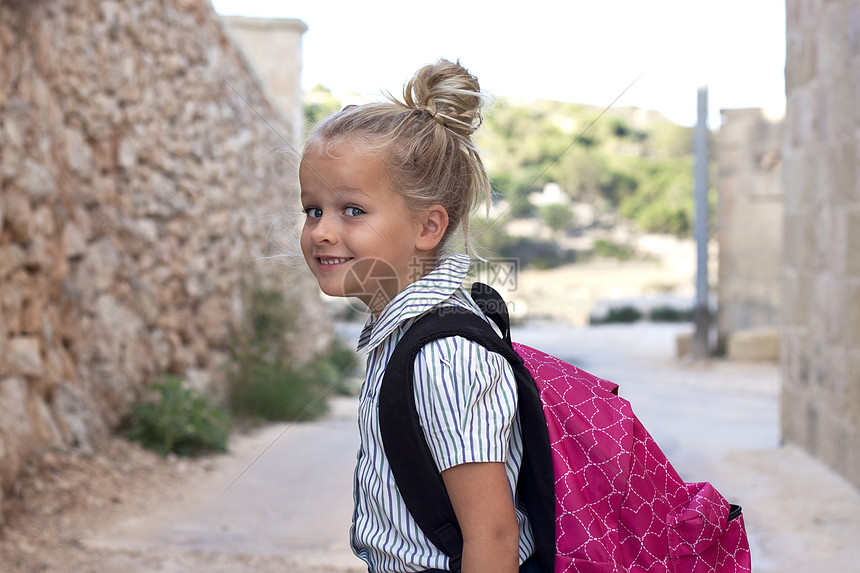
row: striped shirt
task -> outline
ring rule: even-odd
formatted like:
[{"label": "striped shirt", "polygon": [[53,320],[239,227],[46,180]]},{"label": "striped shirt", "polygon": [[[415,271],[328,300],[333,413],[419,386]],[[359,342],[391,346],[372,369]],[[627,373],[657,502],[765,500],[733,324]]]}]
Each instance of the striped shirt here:
[{"label": "striped shirt", "polygon": [[[360,335],[358,349],[368,351],[366,376],[360,392],[359,405],[360,446],[357,458],[354,495],[355,508],[351,530],[351,541],[354,553],[367,562],[371,573],[402,573],[435,569],[448,570],[448,558],[426,538],[413,520],[397,490],[389,464],[384,454],[379,427],[377,396],[386,364],[400,338],[418,317],[439,304],[467,308],[483,316],[462,286],[470,265],[466,255],[455,255],[444,260],[433,272],[402,290],[377,317],[371,317]],[[517,395],[514,374],[503,357],[461,337],[448,337],[426,345],[415,359],[415,398],[420,421],[429,446],[440,471],[467,462],[504,462],[513,496],[522,458],[522,439],[517,412]],[[520,532],[520,563],[533,553],[534,544],[529,523],[524,513],[517,509]]]}]

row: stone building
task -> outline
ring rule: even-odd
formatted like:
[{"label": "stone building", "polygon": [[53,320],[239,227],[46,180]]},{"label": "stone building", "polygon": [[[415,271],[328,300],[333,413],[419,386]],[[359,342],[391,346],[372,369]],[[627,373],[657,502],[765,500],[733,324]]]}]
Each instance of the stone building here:
[{"label": "stone building", "polygon": [[787,30],[786,87],[787,105],[783,162],[785,188],[782,373],[782,430],[786,440],[799,444],[856,485],[860,487],[860,181],[858,177],[860,134],[860,5],[856,0],[788,0],[786,4]]},{"label": "stone building", "polygon": [[[285,289],[303,333],[294,336],[296,354],[308,358],[328,341],[326,327],[318,322],[319,300],[303,269],[288,267],[260,256],[279,253],[273,216],[298,211],[295,164],[290,155],[277,156],[283,143],[257,114],[289,138],[298,128],[272,104],[207,0],[0,0],[0,499],[10,491],[26,461],[47,448],[97,448],[99,439],[119,425],[148,383],[168,372],[186,378],[198,387],[218,390],[233,337],[242,324],[246,295],[255,288]],[[279,54],[298,71],[297,49]]]},{"label": "stone building", "polygon": [[719,264],[717,330],[719,347],[733,359],[778,360],[780,314],[782,291],[783,203],[782,158],[783,113],[768,113],[760,109],[722,110],[722,123],[717,136],[716,157],[718,169],[718,222]]},{"label": "stone building", "polygon": [[270,95],[270,100],[279,106],[294,128],[291,137],[294,141],[302,142],[304,135],[301,79],[302,53],[302,36],[307,30],[306,24],[296,19],[278,19],[226,16],[222,18],[231,34],[261,78],[261,83]]}]

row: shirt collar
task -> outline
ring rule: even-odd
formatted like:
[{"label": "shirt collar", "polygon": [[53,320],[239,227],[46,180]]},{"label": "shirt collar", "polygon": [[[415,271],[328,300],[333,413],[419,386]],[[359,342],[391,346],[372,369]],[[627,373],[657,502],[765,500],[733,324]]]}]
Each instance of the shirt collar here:
[{"label": "shirt collar", "polygon": [[462,284],[469,270],[470,260],[466,254],[455,254],[445,259],[431,272],[417,281],[408,285],[388,303],[378,317],[370,316],[358,340],[358,350],[371,351],[406,321],[422,314],[453,295]]}]

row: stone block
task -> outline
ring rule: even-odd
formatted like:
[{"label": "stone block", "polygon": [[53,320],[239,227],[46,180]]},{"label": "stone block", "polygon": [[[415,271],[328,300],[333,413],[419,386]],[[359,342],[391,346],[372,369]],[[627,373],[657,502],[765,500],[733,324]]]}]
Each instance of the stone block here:
[{"label": "stone block", "polygon": [[811,315],[806,317],[807,325],[816,329],[815,336],[827,344],[842,344],[845,330],[847,303],[846,297],[847,289],[846,282],[839,277],[829,274],[823,274],[815,277],[813,283],[813,290],[811,300],[812,310]]},{"label": "stone block", "polygon": [[827,271],[837,279],[842,281],[847,275],[847,263],[848,257],[846,253],[848,229],[847,228],[847,214],[844,208],[838,207],[832,207],[827,210],[828,227],[827,230],[827,237],[828,245],[825,250],[825,256],[824,260]]},{"label": "stone block", "polygon": [[835,152],[829,159],[833,162],[832,168],[835,186],[834,195],[834,207],[838,209],[844,209],[856,200],[854,195],[857,191],[857,147],[853,133],[841,139],[836,147]]},{"label": "stone block", "polygon": [[783,327],[780,338],[780,352],[781,360],[780,364],[782,377],[782,389],[793,388],[799,385],[800,373],[800,354],[799,350],[800,338],[797,327]]},{"label": "stone block", "polygon": [[22,164],[19,176],[16,180],[17,186],[26,193],[29,198],[34,201],[39,201],[50,195],[55,191],[55,187],[51,174],[46,166],[42,163],[31,158],[26,158]]},{"label": "stone block", "polygon": [[810,208],[804,212],[804,219],[802,227],[804,234],[802,247],[804,250],[804,269],[810,272],[819,273],[823,271],[825,266],[824,263],[827,246],[823,241],[820,234],[822,227],[820,209]]},{"label": "stone block", "polygon": [[105,435],[107,430],[98,412],[94,410],[92,400],[87,397],[78,386],[68,382],[62,382],[55,389],[51,407],[64,440],[69,445],[78,448],[87,453],[92,452],[94,442]]},{"label": "stone block", "polygon": [[816,42],[802,41],[802,38],[793,37],[789,35],[786,47],[787,54],[786,60],[785,79],[787,91],[797,89],[807,84],[815,78],[816,74]]},{"label": "stone block", "polygon": [[21,313],[23,302],[22,294],[16,283],[10,280],[5,280],[0,283],[0,308],[3,312],[2,319],[3,325],[7,332],[11,334],[16,334],[20,332],[21,324]]},{"label": "stone block", "polygon": [[[846,286],[847,294],[846,302],[844,310],[846,315],[845,335],[845,339],[843,343],[850,344],[854,350],[860,349],[860,301],[860,281],[852,281]],[[860,384],[860,372],[857,373],[858,384]]]},{"label": "stone block", "polygon": [[19,377],[0,378],[0,410],[3,414],[0,418],[0,440],[5,444],[5,455],[0,460],[0,487],[7,492],[11,490],[21,466],[23,453],[27,451],[27,442],[32,430],[26,414],[27,410],[27,384],[25,380]]},{"label": "stone block", "polygon": [[781,388],[779,404],[780,408],[780,433],[783,440],[796,443],[799,442],[798,436],[800,432],[800,419],[798,415],[798,408],[800,401],[796,388],[790,386],[784,383]]},{"label": "stone block", "polygon": [[821,455],[821,424],[820,405],[816,400],[806,399],[801,402],[801,410],[800,415],[801,422],[798,443],[814,456],[820,459]]},{"label": "stone block", "polygon": [[860,347],[856,346],[847,352],[847,367],[846,390],[844,398],[846,406],[846,415],[849,420],[860,420]]},{"label": "stone block", "polygon": [[49,239],[42,235],[34,235],[26,250],[25,266],[30,272],[39,271],[45,271],[49,269],[53,266],[54,258],[51,252],[51,248],[49,244]]},{"label": "stone block", "polygon": [[683,358],[692,355],[694,352],[694,344],[695,332],[685,332],[683,333],[679,333],[676,337],[676,356],[679,358]]},{"label": "stone block", "polygon": [[228,344],[232,333],[230,325],[232,319],[229,301],[224,299],[223,297],[211,296],[204,301],[200,306],[196,314],[196,322],[207,342],[213,345],[222,347]]},{"label": "stone block", "polygon": [[35,392],[28,392],[27,407],[28,417],[31,428],[31,445],[38,448],[48,447],[53,448],[60,447],[63,443],[63,437],[60,429],[50,409],[44,399]]},{"label": "stone block", "polygon": [[44,369],[41,353],[41,344],[39,339],[34,336],[22,336],[18,337],[14,337],[9,340],[7,352],[7,367],[12,375],[21,376],[38,377],[42,376]]},{"label": "stone block", "polygon": [[33,232],[36,234],[46,236],[54,235],[56,232],[56,220],[54,210],[54,206],[46,204],[42,204],[33,209],[33,223],[34,227]]},{"label": "stone block", "polygon": [[813,79],[794,95],[799,99],[795,111],[798,123],[794,133],[798,138],[797,147],[814,147],[821,143],[822,120],[820,113],[822,106],[820,95],[819,79]]},{"label": "stone block", "polygon": [[3,198],[6,226],[9,231],[12,239],[19,244],[27,244],[31,237],[31,231],[33,224],[32,217],[33,217],[30,203],[26,196],[20,193],[11,191],[4,191]]},{"label": "stone block", "polygon": [[38,299],[42,297],[33,296],[34,293],[28,293],[31,295],[26,298],[22,309],[21,318],[21,333],[28,335],[38,335],[42,333],[44,324],[43,321],[43,313],[44,307]]},{"label": "stone block", "polygon": [[814,281],[814,276],[807,272],[800,272],[796,273],[792,272],[785,277],[784,282],[784,289],[785,299],[782,305],[782,316],[784,320],[783,324],[801,326],[805,325],[809,318],[812,301],[811,297]]},{"label": "stone block", "polygon": [[5,245],[0,245],[0,280],[4,279],[23,266],[26,256],[25,252],[19,245],[10,243]]},{"label": "stone block", "polygon": [[93,150],[84,138],[84,134],[79,129],[65,128],[65,146],[68,164],[74,172],[80,175],[88,176],[92,172],[93,158]]},{"label": "stone block", "polygon": [[727,348],[727,355],[730,360],[747,361],[779,361],[780,335],[778,328],[761,327],[738,331],[729,334]]},{"label": "stone block", "polygon": [[860,488],[860,430],[854,425],[848,428],[847,437],[847,447],[842,453],[845,458],[846,473],[844,475],[855,487]]},{"label": "stone block", "polygon": [[138,151],[137,146],[133,138],[125,138],[120,140],[117,151],[117,162],[119,166],[125,170],[130,171],[134,169],[137,165],[138,159]]},{"label": "stone block", "polygon": [[812,206],[816,204],[818,194],[822,176],[822,169],[821,158],[815,146],[809,146],[813,149],[806,149],[803,155],[805,164],[804,175],[806,176],[796,182],[786,181],[786,192],[791,185],[796,185],[797,188],[795,193],[799,195],[800,213],[805,213]]},{"label": "stone block", "polygon": [[845,233],[847,245],[843,252],[846,259],[846,274],[848,278],[856,280],[860,278],[860,251],[860,206],[848,210],[846,214],[846,229]]},{"label": "stone block", "polygon": [[79,226],[73,222],[67,222],[63,230],[62,241],[63,249],[65,257],[74,259],[82,257],[86,253],[87,243],[86,238],[84,233]]}]

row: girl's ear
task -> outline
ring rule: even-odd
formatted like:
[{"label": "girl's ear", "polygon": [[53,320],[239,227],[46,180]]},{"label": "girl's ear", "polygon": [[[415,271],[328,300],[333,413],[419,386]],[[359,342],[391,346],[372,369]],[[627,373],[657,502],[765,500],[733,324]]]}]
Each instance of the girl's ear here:
[{"label": "girl's ear", "polygon": [[436,249],[440,244],[449,224],[449,220],[447,212],[441,205],[434,205],[423,212],[420,219],[421,227],[420,233],[417,239],[416,248],[422,251],[430,251]]}]

